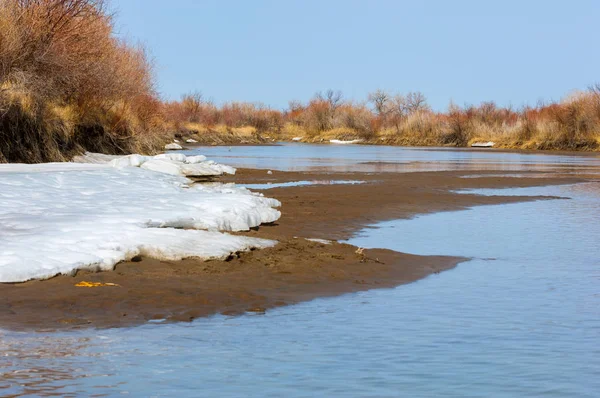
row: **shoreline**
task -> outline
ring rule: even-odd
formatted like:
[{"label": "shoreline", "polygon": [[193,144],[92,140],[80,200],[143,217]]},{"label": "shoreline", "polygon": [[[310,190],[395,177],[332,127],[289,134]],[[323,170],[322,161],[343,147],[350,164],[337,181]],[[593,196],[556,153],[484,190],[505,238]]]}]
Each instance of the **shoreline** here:
[{"label": "shoreline", "polygon": [[[441,256],[416,256],[383,249],[365,250],[358,254],[356,247],[335,242],[328,245],[299,238],[280,241],[276,247],[234,254],[230,259],[204,262],[193,259],[170,262],[147,258],[118,264],[114,271],[100,272],[80,272],[75,276],[60,276],[47,280],[0,286],[0,292],[5,298],[0,317],[0,328],[18,331],[48,331],[93,328],[129,327],[144,324],[149,321],[174,322],[187,321],[218,314],[233,316],[247,313],[263,313],[269,309],[315,299],[376,288],[390,288],[450,269],[467,259]],[[74,286],[82,281],[116,285],[92,288]]]},{"label": "shoreline", "polygon": [[[217,314],[235,315],[247,312],[263,312],[267,309],[313,299],[375,288],[392,287],[411,282],[448,269],[467,259],[441,256],[418,256],[381,249],[360,250],[355,246],[334,242],[330,244],[309,241],[302,238],[341,240],[349,238],[364,228],[386,220],[413,217],[420,214],[464,209],[475,206],[552,199],[548,197],[486,196],[452,192],[459,189],[525,187],[577,183],[586,179],[567,177],[523,178],[498,177],[499,171],[422,172],[402,173],[274,172],[270,175],[263,170],[240,169],[237,175],[223,178],[221,182],[256,183],[308,180],[364,180],[364,184],[348,185],[314,185],[258,190],[282,202],[282,217],[275,223],[259,227],[241,235],[279,240],[279,244],[271,248],[235,254],[226,260],[204,262],[192,258],[173,262],[142,258],[118,264],[113,271],[94,273],[81,271],[74,276],[60,276],[44,281],[34,281],[17,284],[0,284],[0,293],[5,299],[0,306],[0,328],[15,330],[55,330],[133,326],[152,320],[189,321],[199,317]],[[119,285],[89,288],[74,286],[81,281],[111,283]],[[460,178],[470,174],[494,176],[475,178]]]}]

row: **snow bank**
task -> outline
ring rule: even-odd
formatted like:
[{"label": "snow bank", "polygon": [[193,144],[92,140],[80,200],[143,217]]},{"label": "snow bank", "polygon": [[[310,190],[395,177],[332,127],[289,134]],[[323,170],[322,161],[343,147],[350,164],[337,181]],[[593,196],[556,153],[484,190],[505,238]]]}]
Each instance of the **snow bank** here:
[{"label": "snow bank", "polygon": [[494,147],[495,143],[490,141],[488,142],[476,142],[471,144],[471,147],[478,147],[487,148]]},{"label": "snow bank", "polygon": [[187,138],[186,143],[197,143],[198,141],[194,139],[190,139],[192,138],[188,139]]},{"label": "snow bank", "polygon": [[[232,184],[190,185],[190,180],[181,176],[154,172],[141,167],[113,167],[111,163],[119,158],[103,164],[56,163],[32,165],[9,164],[0,166],[0,282],[19,282],[31,279],[43,279],[59,274],[66,274],[78,269],[109,270],[117,263],[140,254],[167,260],[177,260],[185,257],[222,258],[233,252],[255,247],[274,246],[274,241],[230,235],[217,231],[239,231],[277,220],[281,213],[275,209],[281,203]],[[142,157],[130,156],[126,162],[148,164]],[[204,163],[203,156],[186,163],[186,167]]]},{"label": "snow bank", "polygon": [[235,174],[235,169],[231,167],[215,163],[210,161],[192,164],[173,161],[166,159],[152,159],[141,164],[141,168],[153,171],[174,175],[181,175],[190,177],[207,176],[216,176],[224,174]]},{"label": "snow bank", "polygon": [[170,143],[166,145],[165,144],[165,149],[168,150],[179,150],[183,149],[183,147],[177,143]]},{"label": "snow bank", "polygon": [[136,167],[140,167],[148,170],[167,174],[194,177],[218,176],[225,174],[235,174],[236,169],[232,167],[216,163],[213,161],[208,161],[205,156],[200,155],[194,156],[189,156],[179,153],[172,153],[162,154],[155,156],[145,156],[136,154],[124,156],[115,156],[90,153],[85,154],[74,158],[73,161],[78,163],[107,164],[115,168]]},{"label": "snow bank", "polygon": [[82,155],[76,156],[72,159],[73,162],[78,163],[84,163],[103,164],[107,163],[111,161],[123,157],[120,155],[109,155],[97,153],[86,152],[86,153]]},{"label": "snow bank", "polygon": [[359,143],[363,141],[362,139],[358,139],[347,141],[346,141],[334,139],[330,140],[330,143],[335,144],[355,144]]}]

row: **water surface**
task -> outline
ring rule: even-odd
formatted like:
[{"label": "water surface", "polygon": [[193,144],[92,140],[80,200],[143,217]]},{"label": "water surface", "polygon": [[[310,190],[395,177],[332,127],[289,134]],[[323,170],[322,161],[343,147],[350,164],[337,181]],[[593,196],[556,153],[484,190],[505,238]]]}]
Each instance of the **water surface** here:
[{"label": "water surface", "polygon": [[219,146],[199,147],[182,152],[188,155],[204,154],[213,160],[237,167],[246,167],[266,169],[299,171],[321,169],[342,172],[360,171],[373,172],[399,172],[422,171],[462,170],[546,171],[559,169],[563,171],[583,172],[600,166],[600,155],[559,155],[548,153],[506,152],[494,150],[474,150],[462,148],[424,148],[364,145],[350,145],[346,146],[288,143],[275,146]]},{"label": "water surface", "polygon": [[[265,314],[234,317],[218,316],[180,324],[150,324],[133,328],[53,333],[0,332],[0,395],[86,395],[268,397],[357,396],[364,397],[597,397],[600,385],[600,182],[564,186],[503,190],[480,190],[482,194],[521,194],[562,196],[571,198],[475,208],[470,210],[426,215],[407,220],[385,222],[362,232],[350,243],[364,247],[383,247],[419,254],[461,255],[474,258],[453,269],[401,287],[349,294],[271,310]],[[354,162],[357,155],[352,148],[347,158],[340,161]],[[522,168],[524,159],[513,160]],[[438,152],[422,156],[438,157]],[[285,157],[282,168],[289,166]]]}]

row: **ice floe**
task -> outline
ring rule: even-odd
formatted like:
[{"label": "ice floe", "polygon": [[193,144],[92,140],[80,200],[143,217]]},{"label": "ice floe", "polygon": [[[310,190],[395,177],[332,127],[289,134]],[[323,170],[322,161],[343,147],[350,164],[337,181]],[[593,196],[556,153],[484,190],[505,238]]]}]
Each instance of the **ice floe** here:
[{"label": "ice floe", "polygon": [[235,251],[272,246],[274,241],[226,234],[219,231],[240,231],[277,220],[280,216],[278,201],[231,184],[199,185],[182,176],[192,168],[195,173],[202,171],[196,167],[211,167],[223,171],[229,167],[206,161],[203,156],[181,158],[178,153],[155,157],[135,155],[124,157],[105,157],[92,154],[95,163],[54,163],[30,165],[16,164],[0,165],[0,282],[18,282],[34,279],[44,279],[59,274],[67,274],[79,269],[110,270],[118,263],[140,254],[166,260],[177,260],[185,257],[222,258]]},{"label": "ice floe", "polygon": [[166,145],[165,144],[165,149],[168,150],[179,150],[183,149],[183,147],[177,143],[175,141],[174,143],[170,143]]}]

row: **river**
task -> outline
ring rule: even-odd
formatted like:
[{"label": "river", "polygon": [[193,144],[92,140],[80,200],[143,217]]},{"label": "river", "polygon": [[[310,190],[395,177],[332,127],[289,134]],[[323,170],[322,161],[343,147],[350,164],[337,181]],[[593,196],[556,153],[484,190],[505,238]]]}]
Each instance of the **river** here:
[{"label": "river", "polygon": [[[473,258],[453,269],[395,289],[381,289],[321,299],[268,311],[263,315],[215,316],[188,323],[150,324],[131,328],[31,333],[0,331],[0,394],[26,396],[105,396],[310,397],[314,396],[407,397],[598,397],[600,383],[600,181],[565,186],[478,191],[484,195],[503,194],[551,195],[570,198],[474,208],[469,210],[426,215],[407,220],[391,220],[362,231],[349,242],[362,247],[381,247],[418,254],[458,255]],[[563,156],[456,150],[406,149],[392,147],[296,145],[265,147],[199,148],[193,151],[227,164],[283,170],[327,167],[335,170],[390,171],[493,169],[518,172],[524,170],[556,170],[571,173],[587,172],[600,164],[600,158],[593,156]]]}]

